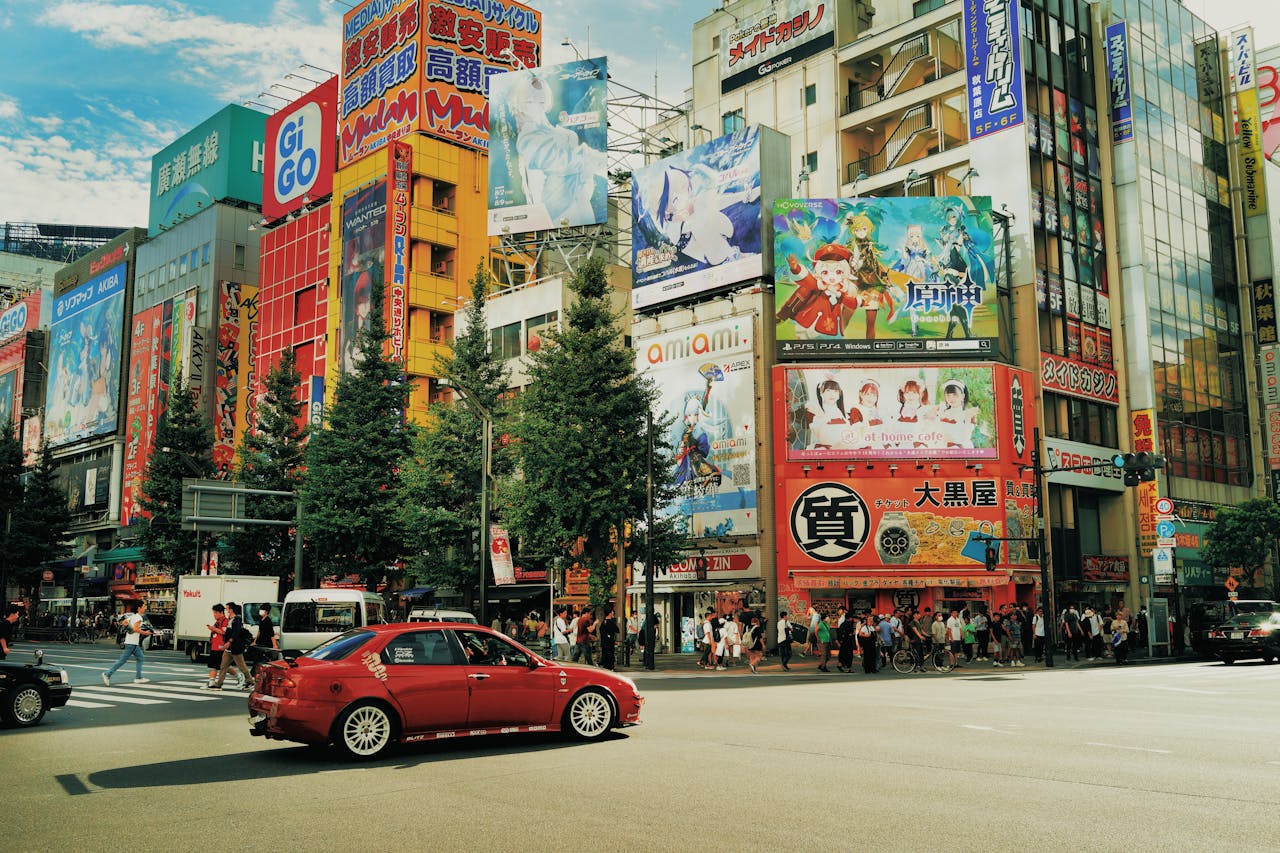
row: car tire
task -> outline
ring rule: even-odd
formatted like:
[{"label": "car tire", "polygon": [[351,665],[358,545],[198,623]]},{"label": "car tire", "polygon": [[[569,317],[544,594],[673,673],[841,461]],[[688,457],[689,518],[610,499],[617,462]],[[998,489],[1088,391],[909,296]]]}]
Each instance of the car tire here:
[{"label": "car tire", "polygon": [[47,693],[38,684],[19,684],[10,689],[4,694],[2,712],[6,722],[19,727],[29,727],[37,725],[42,719],[48,708]]},{"label": "car tire", "polygon": [[187,655],[192,663],[200,663],[207,655],[202,654],[200,645],[192,643],[187,646]]},{"label": "car tire", "polygon": [[396,739],[397,724],[393,713],[383,705],[373,702],[363,702],[354,705],[345,710],[336,722],[334,741],[340,750],[350,758],[365,760],[373,759],[385,751]]},{"label": "car tire", "polygon": [[586,690],[573,697],[564,713],[564,728],[570,735],[579,740],[587,741],[600,739],[613,727],[615,719],[613,704],[604,692],[597,690]]}]

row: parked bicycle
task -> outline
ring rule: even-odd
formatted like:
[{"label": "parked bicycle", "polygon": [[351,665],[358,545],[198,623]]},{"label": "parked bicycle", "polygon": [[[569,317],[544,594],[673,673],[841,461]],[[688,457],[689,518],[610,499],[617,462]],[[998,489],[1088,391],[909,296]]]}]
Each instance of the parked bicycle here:
[{"label": "parked bicycle", "polygon": [[927,671],[926,664],[938,672],[945,673],[952,671],[956,665],[956,656],[947,648],[943,646],[924,652],[915,645],[895,652],[892,658],[892,664],[896,672],[904,674]]}]

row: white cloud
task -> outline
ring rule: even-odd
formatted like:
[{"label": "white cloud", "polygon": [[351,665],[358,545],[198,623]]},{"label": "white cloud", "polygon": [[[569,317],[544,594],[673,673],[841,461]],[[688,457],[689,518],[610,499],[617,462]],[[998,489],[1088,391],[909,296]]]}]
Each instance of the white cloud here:
[{"label": "white cloud", "polygon": [[0,94],[0,120],[7,120],[17,118],[19,114],[18,102],[13,98]]}]

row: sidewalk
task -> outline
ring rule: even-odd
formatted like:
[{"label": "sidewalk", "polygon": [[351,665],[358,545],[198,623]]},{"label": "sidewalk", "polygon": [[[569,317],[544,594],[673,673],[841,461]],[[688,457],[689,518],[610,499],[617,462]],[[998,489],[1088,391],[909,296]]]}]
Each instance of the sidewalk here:
[{"label": "sidewalk", "polygon": [[[696,674],[705,678],[753,676],[744,657],[725,670],[705,670],[698,666],[700,653],[655,655],[655,669],[652,673],[644,669],[642,655],[633,654],[630,666],[618,665],[616,672],[630,676],[650,676],[685,674]],[[793,652],[789,672],[784,672],[776,655],[767,655],[757,668],[760,674],[787,676],[798,675],[832,677],[849,677],[838,670],[835,653],[831,656],[829,676],[817,670],[818,659],[811,655],[802,656]],[[961,663],[950,673],[944,674],[930,670],[925,674],[944,677],[994,673],[1021,672],[1046,669],[1044,662],[1036,663],[1032,655],[1024,657],[1025,667],[1002,666],[997,668],[989,661]],[[1117,666],[1113,658],[1070,660],[1061,651],[1054,656],[1054,670],[1070,670]],[[1160,663],[1189,662],[1201,659],[1191,653],[1173,657],[1148,657],[1145,651],[1129,656],[1128,665]],[[916,678],[921,673],[905,674],[896,673],[892,666],[884,666],[874,677]],[[863,676],[861,658],[855,656],[852,675]]]}]

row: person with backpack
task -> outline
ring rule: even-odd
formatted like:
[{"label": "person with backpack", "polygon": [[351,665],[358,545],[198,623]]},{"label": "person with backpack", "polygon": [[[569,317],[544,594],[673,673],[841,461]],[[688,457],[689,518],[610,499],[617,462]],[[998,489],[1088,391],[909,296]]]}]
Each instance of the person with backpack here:
[{"label": "person with backpack", "polygon": [[1064,640],[1066,644],[1066,659],[1079,661],[1079,651],[1082,634],[1079,615],[1075,608],[1075,604],[1071,603],[1061,619]]},{"label": "person with backpack", "polygon": [[144,636],[150,636],[152,632],[143,620],[148,606],[145,600],[138,604],[136,612],[126,615],[125,620],[127,633],[124,640],[123,651],[118,660],[106,671],[100,675],[105,685],[110,686],[110,677],[131,657],[135,657],[136,673],[134,683],[148,683],[149,679],[143,677],[142,669],[144,658],[141,642]]},{"label": "person with backpack", "polygon": [[760,617],[753,613],[750,617],[749,622],[742,635],[742,647],[752,673],[757,674],[757,668],[765,653],[764,632]]},{"label": "person with backpack", "polygon": [[206,685],[206,689],[221,690],[228,670],[233,663],[241,674],[238,678],[236,688],[241,689],[247,685],[252,686],[246,679],[250,669],[244,658],[244,653],[252,641],[252,633],[244,626],[240,606],[233,602],[227,602],[224,608],[231,613],[225,633],[226,645],[224,649],[216,681]]},{"label": "person with backpack", "polygon": [[[225,614],[225,608],[223,604],[219,603],[212,606],[213,623],[206,626],[210,633],[210,651],[207,658],[208,670],[207,685],[212,685],[216,680],[222,659],[222,653],[226,646],[225,635],[229,621]],[[238,679],[243,680],[244,675],[237,670]]]}]

